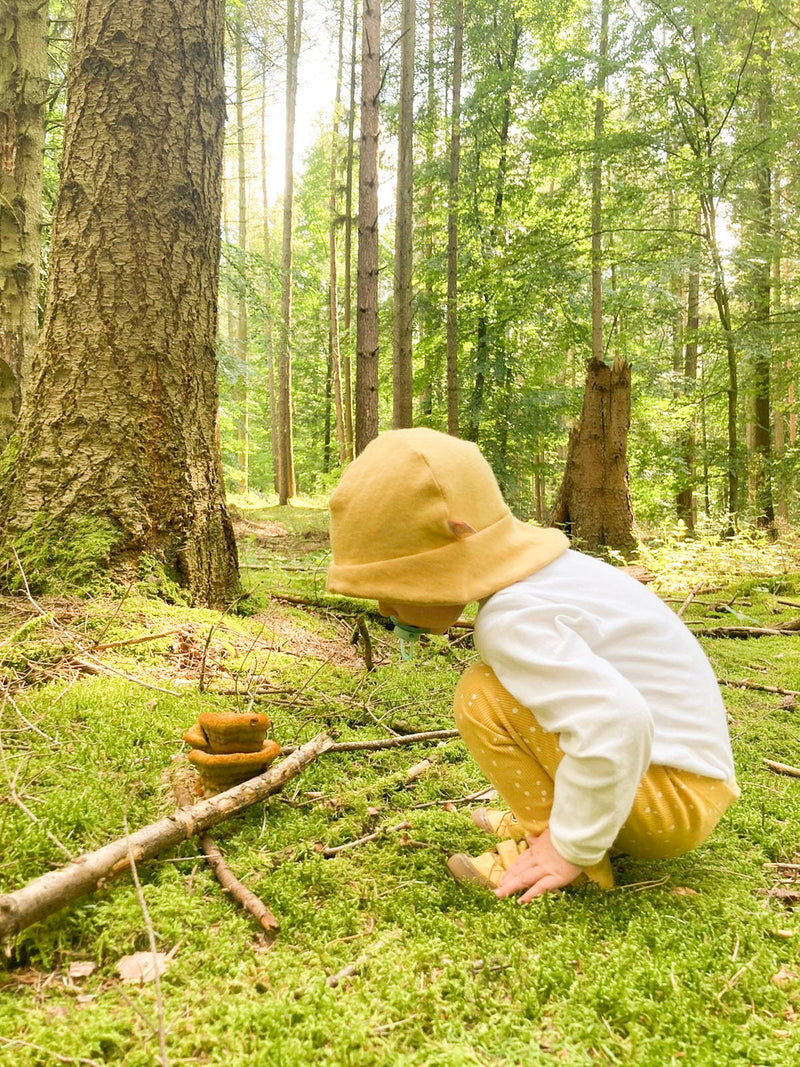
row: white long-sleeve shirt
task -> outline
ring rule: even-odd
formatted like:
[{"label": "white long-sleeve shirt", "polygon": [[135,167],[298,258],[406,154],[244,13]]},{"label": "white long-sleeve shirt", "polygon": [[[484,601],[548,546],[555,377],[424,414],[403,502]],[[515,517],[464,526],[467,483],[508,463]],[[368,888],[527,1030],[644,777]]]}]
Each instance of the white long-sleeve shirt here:
[{"label": "white long-sleeve shirt", "polygon": [[565,858],[582,867],[597,863],[610,847],[631,809],[638,782],[650,764],[674,767],[725,781],[733,780],[734,769],[724,705],[712,669],[698,642],[677,616],[647,588],[623,572],[599,560],[570,550],[531,576],[493,594],[481,604],[475,627],[475,645],[483,660],[517,701],[531,710],[544,730],[558,734],[564,757],[555,775],[554,800],[549,826],[554,847]]}]

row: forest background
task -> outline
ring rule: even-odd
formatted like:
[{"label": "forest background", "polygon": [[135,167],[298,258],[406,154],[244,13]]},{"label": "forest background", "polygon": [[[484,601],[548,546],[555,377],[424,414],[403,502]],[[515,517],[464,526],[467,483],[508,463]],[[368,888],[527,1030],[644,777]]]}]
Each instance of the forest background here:
[{"label": "forest background", "polygon": [[[595,453],[610,446],[612,467],[628,464],[635,517],[643,530],[729,529],[743,521],[784,528],[797,520],[798,178],[799,21],[789,4],[726,1],[710,9],[662,3],[434,2],[355,5],[341,1],[282,5],[244,0],[227,5],[225,74],[227,100],[218,343],[221,445],[227,491],[289,497],[327,493],[347,459],[380,428],[416,424],[449,430],[479,442],[517,513],[543,522],[563,512],[568,431],[593,387],[592,369],[604,362],[632,386],[616,414],[616,441],[589,443]],[[50,17],[43,213],[43,278],[48,264],[49,220],[57,195],[72,22],[71,5],[52,0]],[[611,533],[600,540],[630,555],[631,537]],[[6,435],[13,425],[14,397],[4,407]],[[364,173],[364,156],[375,153],[372,175]],[[368,244],[376,262],[356,263]]]}]

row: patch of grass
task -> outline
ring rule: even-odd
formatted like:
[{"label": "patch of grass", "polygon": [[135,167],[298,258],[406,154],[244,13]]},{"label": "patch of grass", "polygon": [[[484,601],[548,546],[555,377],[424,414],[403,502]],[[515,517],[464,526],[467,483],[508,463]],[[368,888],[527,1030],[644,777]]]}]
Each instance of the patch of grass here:
[{"label": "patch of grass", "polygon": [[[704,847],[675,861],[616,860],[617,892],[576,889],[521,907],[451,881],[444,864],[451,851],[480,851],[491,842],[469,821],[469,806],[442,807],[486,784],[460,741],[322,756],[278,796],[217,827],[214,833],[231,867],[277,913],[282,929],[270,948],[255,924],[221,892],[192,841],[141,868],[140,876],[160,951],[178,950],[162,981],[170,1062],[240,1067],[306,1064],[354,1067],[537,1067],[554,1064],[718,1067],[730,1064],[793,1067],[800,1055],[800,924],[796,911],[767,895],[777,876],[765,863],[799,861],[800,781],[768,771],[764,757],[800,766],[797,712],[774,693],[725,688],[742,796]],[[34,686],[16,672],[0,722],[0,888],[8,891],[64,861],[54,837],[76,854],[159,818],[172,808],[162,780],[182,734],[200,711],[250,702],[197,691],[197,660],[182,668],[170,638],[112,650],[102,658],[119,670],[181,692],[167,696],[116,677],[77,677],[59,662],[53,628],[8,602],[0,626],[0,655],[21,648],[29,661],[41,646],[52,678]],[[37,1067],[57,1056],[138,1067],[158,1062],[153,988],[121,985],[114,968],[119,957],[148,947],[134,886],[123,878],[21,935],[0,986],[0,1067]],[[256,695],[255,708],[270,712],[280,742],[301,742],[326,729],[342,740],[385,736],[387,726],[414,729],[451,727],[451,694],[469,650],[434,639],[410,665],[400,663],[391,639],[370,622],[381,666],[369,675],[344,657],[252,651],[273,689]],[[67,626],[83,640],[113,641],[181,626],[201,649],[211,628],[210,651],[228,670],[248,672],[244,650],[279,617],[294,632],[345,650],[349,625],[323,610],[269,607],[269,613],[241,619],[129,595],[124,602],[102,598],[74,608]],[[800,690],[800,636],[746,641],[703,639],[718,676]],[[279,589],[313,590],[313,568],[302,554],[271,559],[269,572]],[[775,592],[753,587],[732,602],[762,625],[783,611]],[[326,858],[320,850],[384,829],[379,839]],[[711,596],[687,613],[708,624],[723,622]],[[98,969],[87,979],[68,979],[70,962],[91,959]],[[432,762],[425,776],[406,786],[407,769],[427,756]],[[54,601],[43,606],[63,621],[65,606]],[[351,967],[334,988],[325,980]],[[388,830],[405,819],[406,832]]]}]

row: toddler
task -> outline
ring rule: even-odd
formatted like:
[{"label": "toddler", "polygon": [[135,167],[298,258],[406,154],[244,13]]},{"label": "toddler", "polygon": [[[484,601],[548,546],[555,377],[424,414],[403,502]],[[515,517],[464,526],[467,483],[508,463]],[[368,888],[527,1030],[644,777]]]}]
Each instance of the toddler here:
[{"label": "toddler", "polygon": [[473,821],[502,839],[481,856],[453,855],[447,863],[455,878],[492,889],[499,898],[521,892],[520,903],[586,878],[607,889],[614,885],[608,854],[621,851],[640,858],[671,858],[701,845],[738,795],[725,712],[713,671],[697,641],[676,615],[638,581],[600,560],[569,549],[567,538],[559,530],[534,527],[513,518],[491,470],[475,445],[426,428],[390,431],[373,441],[346,470],[330,501],[332,557],[327,584],[332,592],[377,600],[382,614],[393,618],[400,635],[412,640],[418,632],[444,633],[472,600],[480,602],[473,639],[481,659],[463,674],[453,700],[456,724],[471,753],[510,810],[478,809]]}]

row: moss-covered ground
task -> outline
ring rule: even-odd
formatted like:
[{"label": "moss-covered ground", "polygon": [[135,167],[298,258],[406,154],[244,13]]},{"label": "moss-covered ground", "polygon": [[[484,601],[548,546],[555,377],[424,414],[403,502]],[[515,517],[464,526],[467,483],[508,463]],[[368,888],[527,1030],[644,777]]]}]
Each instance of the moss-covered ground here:
[{"label": "moss-covered ground", "polygon": [[[800,863],[800,779],[770,772],[763,759],[800,766],[800,709],[790,694],[725,686],[742,797],[704,848],[672,862],[616,861],[618,891],[570,890],[523,907],[453,883],[443,863],[451,851],[482,851],[488,840],[471,824],[465,798],[485,784],[460,740],[323,756],[268,802],[220,825],[213,832],[234,872],[267,902],[281,923],[274,942],[221,891],[193,842],[142,867],[138,874],[159,951],[173,954],[161,982],[167,1062],[242,1067],[269,1065],[496,1065],[605,1064],[791,1067],[800,1055],[800,870],[769,865]],[[247,596],[237,614],[194,610],[149,599],[136,589],[86,600],[47,598],[37,611],[22,593],[0,601],[0,655],[4,696],[0,724],[0,891],[10,891],[74,856],[161,817],[173,807],[165,780],[183,732],[202,710],[254,706],[273,715],[275,736],[286,745],[329,731],[341,740],[387,737],[390,732],[451,727],[450,698],[460,670],[474,655],[467,640],[432,639],[412,664],[401,664],[394,641],[376,618],[366,615],[376,664],[369,674],[351,636],[358,605],[324,596],[325,522],[323,511],[296,508],[247,513],[238,526]],[[122,982],[115,968],[121,957],[149,948],[145,920],[131,879],[124,877],[20,935],[0,971],[0,1066],[64,1064],[152,1065],[160,1062],[156,987]],[[743,541],[733,545],[653,546],[645,559],[675,609],[695,589],[684,617],[694,626],[771,625],[800,615],[800,565],[796,545]],[[800,634],[743,640],[701,637],[720,679],[800,691]],[[321,851],[383,828],[382,837],[327,858]],[[432,762],[422,775],[406,785],[408,768],[427,757]],[[315,604],[275,599],[278,592]],[[83,978],[77,962],[96,966]]]}]

